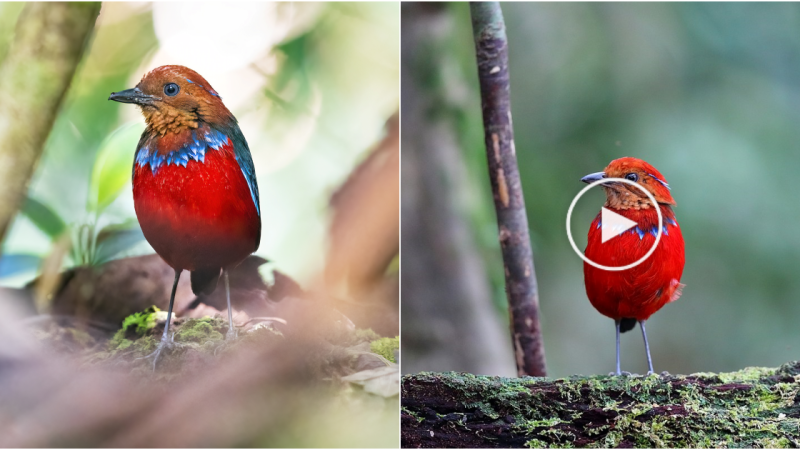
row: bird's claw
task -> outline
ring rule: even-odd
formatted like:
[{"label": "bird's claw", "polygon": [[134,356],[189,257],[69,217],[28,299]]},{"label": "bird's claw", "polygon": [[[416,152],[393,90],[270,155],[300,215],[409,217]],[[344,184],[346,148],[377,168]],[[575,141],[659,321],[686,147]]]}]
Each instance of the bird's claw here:
[{"label": "bird's claw", "polygon": [[147,355],[133,359],[138,360],[153,358],[153,370],[155,373],[157,363],[161,354],[165,348],[170,349],[174,348],[176,345],[174,342],[174,332],[167,337],[161,339],[155,351]]},{"label": "bird's claw", "polygon": [[[235,327],[231,327],[233,328],[229,328],[228,332],[226,334],[225,339],[228,343],[234,340],[238,337],[238,332]],[[213,351],[213,355],[217,357],[217,352],[223,347],[222,345],[218,345]]]},{"label": "bird's claw", "polygon": [[235,327],[230,327],[226,335],[226,340],[229,341],[235,340],[238,336],[238,332]]},{"label": "bird's claw", "polygon": [[607,375],[610,376],[622,376],[627,377],[636,376],[630,372],[624,371],[620,371],[618,372],[611,372]]},{"label": "bird's claw", "polygon": [[168,348],[172,346],[170,342],[165,341],[161,341],[154,352],[142,357],[136,358],[133,360],[139,360],[153,358],[153,370],[155,373],[157,363],[160,356],[164,348]]}]

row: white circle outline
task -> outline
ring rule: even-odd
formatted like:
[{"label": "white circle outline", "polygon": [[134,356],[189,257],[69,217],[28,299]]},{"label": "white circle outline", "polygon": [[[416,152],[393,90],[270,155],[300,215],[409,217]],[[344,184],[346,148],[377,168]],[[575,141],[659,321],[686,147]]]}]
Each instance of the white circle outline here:
[{"label": "white circle outline", "polygon": [[[661,210],[653,195],[642,186],[632,181],[621,178],[603,178],[588,185],[581,190],[574,198],[568,210],[566,221],[566,229],[568,238],[573,249],[585,262],[601,270],[614,271],[623,271],[634,267],[640,264],[653,254],[661,238],[663,229],[663,219]],[[572,212],[578,200],[590,189],[596,186],[609,182],[609,181],[622,182],[636,187],[644,192],[655,207],[658,217],[658,229],[655,242],[647,253],[640,259],[630,264],[623,266],[606,266],[596,263],[588,258],[580,251],[575,242],[571,233],[570,224]]]}]

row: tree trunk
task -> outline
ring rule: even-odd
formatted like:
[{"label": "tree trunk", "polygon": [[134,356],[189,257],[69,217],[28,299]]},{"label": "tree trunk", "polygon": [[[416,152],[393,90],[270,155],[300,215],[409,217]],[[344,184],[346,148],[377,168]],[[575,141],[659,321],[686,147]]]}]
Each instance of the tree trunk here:
[{"label": "tree trunk", "polygon": [[423,373],[404,377],[402,384],[402,447],[531,447],[535,448],[560,447],[731,448],[798,447],[800,439],[800,362],[790,362],[777,369],[749,368],[733,373],[703,373],[686,376],[573,377],[566,379],[484,377],[461,373]]},{"label": "tree trunk", "polygon": [[513,375],[513,361],[505,329],[490,301],[492,295],[484,266],[463,208],[465,196],[473,187],[457,137],[456,120],[461,109],[477,107],[478,98],[474,97],[460,103],[453,97],[452,92],[470,93],[457,61],[446,46],[455,24],[446,4],[403,3],[401,7],[402,15],[402,174],[402,300],[403,370],[408,373],[423,370],[462,370],[480,373]]},{"label": "tree trunk", "polygon": [[511,335],[519,376],[546,376],[545,354],[540,321],[538,290],[528,228],[527,214],[515,152],[510,101],[510,86],[508,60],[508,45],[502,13],[499,2],[471,2],[470,6],[473,28],[481,96],[487,159],[498,224],[498,236],[503,255],[506,289],[511,325]]},{"label": "tree trunk", "polygon": [[33,2],[26,5],[17,22],[15,38],[0,68],[0,182],[0,240],[1,242],[26,193],[28,184],[63,99],[72,79],[100,10],[100,3],[41,3]]}]

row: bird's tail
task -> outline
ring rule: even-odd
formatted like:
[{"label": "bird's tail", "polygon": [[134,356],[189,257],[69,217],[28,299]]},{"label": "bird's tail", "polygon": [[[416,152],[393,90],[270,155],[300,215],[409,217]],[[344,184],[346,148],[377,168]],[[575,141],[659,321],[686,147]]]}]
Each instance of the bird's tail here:
[{"label": "bird's tail", "polygon": [[[620,332],[623,333],[631,330],[636,327],[637,320],[633,318],[622,318],[620,324]],[[194,287],[194,278],[193,280],[193,289]]]},{"label": "bird's tail", "polygon": [[206,294],[212,294],[216,288],[221,272],[221,268],[216,268],[214,269],[199,269],[191,272],[191,288],[195,295]]}]

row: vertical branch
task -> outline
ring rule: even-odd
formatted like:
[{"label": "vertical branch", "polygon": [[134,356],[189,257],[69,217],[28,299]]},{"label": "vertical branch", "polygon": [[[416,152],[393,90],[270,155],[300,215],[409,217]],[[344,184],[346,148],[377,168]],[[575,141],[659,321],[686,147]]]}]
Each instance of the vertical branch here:
[{"label": "vertical branch", "polygon": [[39,3],[33,2],[26,5],[17,22],[16,36],[0,69],[0,242],[4,236],[26,193],[28,182],[33,172],[62,101],[82,55],[86,43],[100,10],[100,3],[80,3],[76,2],[54,3]]},{"label": "vertical branch", "polygon": [[451,93],[469,89],[464,70],[451,50],[460,42],[452,37],[458,29],[459,18],[447,4],[431,2],[403,2],[401,6],[401,82],[402,150],[401,247],[402,333],[403,371],[407,373],[448,370],[501,375],[514,375],[513,353],[508,345],[507,325],[497,320],[492,303],[487,300],[492,292],[483,259],[470,227],[469,219],[461,205],[472,188],[473,176],[469,170],[459,137],[459,117],[473,110],[477,94],[466,99]]},{"label": "vertical branch", "polygon": [[482,107],[489,172],[498,222],[499,236],[505,268],[505,279],[511,324],[511,331],[519,376],[546,376],[544,349],[540,325],[537,285],[529,236],[527,218],[515,152],[509,96],[509,84],[507,42],[504,22],[499,2],[470,2],[482,102]]}]

